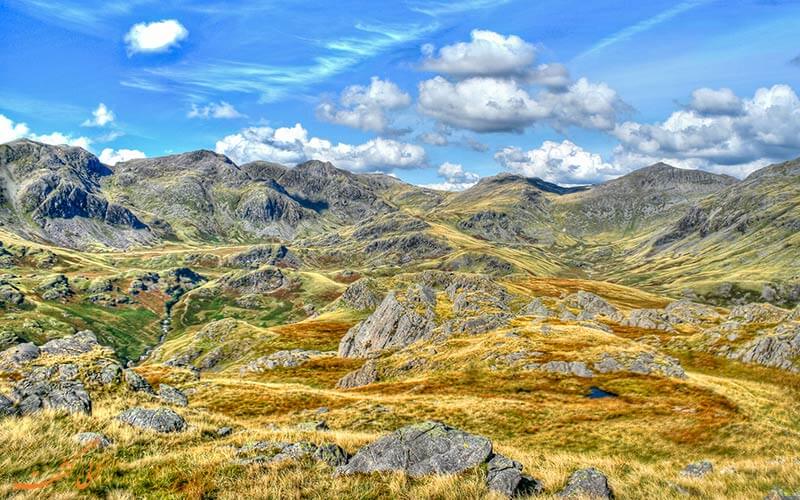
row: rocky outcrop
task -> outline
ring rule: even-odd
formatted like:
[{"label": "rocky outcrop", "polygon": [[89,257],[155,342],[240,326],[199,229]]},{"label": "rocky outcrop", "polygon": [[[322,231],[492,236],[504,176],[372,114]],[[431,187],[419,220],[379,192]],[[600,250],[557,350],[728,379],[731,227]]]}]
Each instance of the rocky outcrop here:
[{"label": "rocky outcrop", "polygon": [[434,290],[428,287],[417,285],[411,287],[402,295],[390,292],[371,316],[349,330],[340,342],[339,355],[343,357],[365,357],[383,350],[404,347],[419,340],[429,338],[434,328],[436,298]]},{"label": "rocky outcrop", "polygon": [[614,321],[619,322],[623,320],[623,316],[616,308],[600,297],[592,293],[581,290],[573,294],[569,295],[562,300],[563,305],[577,309],[584,313],[580,319],[593,319],[597,315],[602,315]]},{"label": "rocky outcrop", "polygon": [[586,498],[594,500],[613,500],[615,497],[613,491],[609,485],[607,477],[600,471],[594,468],[587,468],[573,472],[568,480],[566,485],[558,494],[559,497],[568,498]]},{"label": "rocky outcrop", "polygon": [[771,324],[778,323],[786,319],[789,314],[786,310],[782,309],[767,303],[751,303],[749,304],[734,306],[730,311],[727,319],[745,323],[754,323]]},{"label": "rocky outcrop", "polygon": [[14,403],[21,415],[28,415],[44,410],[64,411],[71,413],[91,414],[92,408],[92,401],[84,385],[77,377],[78,373],[76,365],[55,365],[47,367],[36,367],[26,373],[25,377],[14,385],[10,398]]},{"label": "rocky outcrop", "polygon": [[237,253],[230,256],[225,259],[224,264],[229,267],[256,269],[265,265],[292,268],[298,268],[301,264],[299,259],[285,245],[278,245],[276,246],[257,246],[243,252]]},{"label": "rocky outcrop", "polygon": [[556,374],[567,375],[572,375],[584,378],[590,378],[594,376],[594,374],[587,366],[585,362],[575,361],[570,362],[566,361],[550,361],[542,364],[536,363],[531,363],[524,366],[525,369],[530,370],[539,370]]},{"label": "rocky outcrop", "polygon": [[348,461],[349,455],[338,445],[331,443],[319,445],[308,442],[300,442],[292,443],[272,441],[260,441],[242,446],[236,450],[237,457],[233,462],[238,465],[244,465],[274,463],[289,460],[298,460],[308,458],[321,462],[334,467],[345,465]]},{"label": "rocky outcrop", "polygon": [[74,293],[71,288],[67,277],[62,274],[55,274],[44,279],[37,288],[39,292],[44,300],[52,301],[63,300],[69,297]]},{"label": "rocky outcrop", "polygon": [[665,311],[657,309],[635,309],[630,311],[628,318],[622,322],[623,325],[646,329],[650,329],[661,330],[669,332],[673,332],[674,328],[670,322]]},{"label": "rocky outcrop", "polygon": [[254,271],[243,273],[235,273],[224,276],[220,281],[221,286],[225,289],[229,291],[241,294],[260,294],[272,292],[286,285],[289,282],[282,272],[277,267],[268,267]]},{"label": "rocky outcrop", "polygon": [[187,424],[181,416],[172,410],[167,408],[152,409],[138,408],[132,408],[125,411],[116,417],[120,421],[138,429],[154,431],[160,433],[166,433],[181,432],[186,429]]},{"label": "rocky outcrop", "polygon": [[665,312],[667,321],[672,324],[679,324],[683,323],[695,325],[701,325],[705,323],[719,321],[722,317],[713,307],[703,304],[696,303],[687,299],[683,299],[671,303],[665,308]]},{"label": "rocky outcrop", "polygon": [[143,392],[149,394],[155,394],[155,392],[150,384],[140,375],[131,369],[125,369],[123,372],[123,379],[130,390],[136,392]]},{"label": "rocky outcrop", "polygon": [[376,308],[381,302],[381,295],[376,281],[370,278],[362,278],[348,286],[344,293],[342,294],[341,299],[346,305],[354,309],[361,310],[371,310]]},{"label": "rocky outcrop", "polygon": [[56,356],[74,356],[89,352],[100,346],[96,336],[92,331],[85,330],[72,335],[52,340],[46,343],[40,347],[40,351],[45,354]]},{"label": "rocky outcrop", "polygon": [[347,374],[338,381],[336,387],[342,389],[348,389],[368,385],[379,381],[379,374],[376,360],[368,360],[362,367]]},{"label": "rocky outcrop", "polygon": [[800,357],[800,323],[787,322],[775,328],[773,333],[757,337],[740,349],[729,355],[730,358],[739,360],[746,363],[753,363],[778,368],[795,372],[800,372],[800,365],[798,361]]},{"label": "rocky outcrop", "polygon": [[524,307],[520,313],[524,315],[547,317],[553,317],[558,316],[556,312],[548,307],[541,298],[535,298]]},{"label": "rocky outcrop", "polygon": [[386,472],[399,471],[415,477],[431,474],[454,474],[487,462],[492,453],[492,443],[487,438],[470,434],[437,422],[427,422],[402,428],[360,449],[347,464],[337,469],[337,474],[344,475],[359,473]]},{"label": "rocky outcrop", "polygon": [[299,366],[314,358],[332,356],[336,353],[330,352],[325,352],[314,350],[292,349],[294,350],[287,350],[277,351],[267,356],[261,357],[249,363],[240,370],[244,373],[247,372],[257,373],[280,368],[294,368]]},{"label": "rocky outcrop", "polygon": [[11,371],[17,369],[22,365],[30,361],[39,357],[41,353],[40,349],[33,343],[23,343],[11,347],[0,353],[0,371]]},{"label": "rocky outcrop", "polygon": [[524,467],[519,463],[499,454],[495,454],[487,463],[487,471],[486,484],[488,489],[501,495],[511,498],[519,496],[531,496],[543,493],[543,485],[538,481],[529,476],[522,473]]}]

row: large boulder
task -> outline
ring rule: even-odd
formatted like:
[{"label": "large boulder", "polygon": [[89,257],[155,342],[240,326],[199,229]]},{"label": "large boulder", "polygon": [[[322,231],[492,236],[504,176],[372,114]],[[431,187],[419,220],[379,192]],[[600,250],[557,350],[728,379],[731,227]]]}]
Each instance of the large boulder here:
[{"label": "large boulder", "polygon": [[167,384],[160,384],[158,395],[166,403],[178,406],[188,406],[188,399],[185,393],[174,387]]},{"label": "large boulder", "polygon": [[133,427],[144,430],[149,430],[161,433],[167,433],[180,432],[185,430],[187,424],[181,416],[172,410],[167,408],[152,409],[138,408],[131,408],[118,415],[117,419]]},{"label": "large boulder", "polygon": [[1,352],[0,353],[0,370],[15,370],[20,366],[40,356],[40,350],[34,343],[22,343],[11,347]]},{"label": "large boulder", "polygon": [[571,498],[602,499],[614,500],[614,494],[608,483],[607,477],[601,472],[595,468],[587,468],[573,472],[568,480],[567,485],[558,493],[558,497]]},{"label": "large boulder", "polygon": [[567,306],[578,309],[584,313],[584,319],[591,319],[596,315],[600,315],[605,316],[614,321],[622,321],[623,317],[617,309],[600,297],[592,293],[581,290],[575,293],[569,295],[563,299],[562,303]]},{"label": "large boulder", "polygon": [[92,401],[82,382],[77,379],[77,370],[73,364],[47,367],[38,367],[32,370],[22,379],[16,383],[11,394],[11,398],[22,415],[29,415],[46,409],[76,413],[91,414],[92,408]]},{"label": "large boulder", "polygon": [[96,347],[100,345],[94,333],[88,330],[84,330],[72,335],[52,340],[46,343],[40,347],[41,352],[50,355],[75,356],[92,351]]},{"label": "large boulder", "polygon": [[427,422],[402,428],[360,449],[347,464],[337,468],[337,474],[343,475],[361,473],[399,471],[415,477],[430,474],[448,474],[457,473],[486,462],[492,454],[492,444],[489,439],[458,430],[438,422]]},{"label": "large boulder", "polygon": [[436,325],[434,309],[436,302],[435,292],[429,287],[418,285],[411,287],[399,297],[394,291],[389,293],[372,315],[349,330],[339,344],[339,355],[343,357],[366,357],[385,349],[400,348],[422,339],[429,338]]},{"label": "large boulder", "polygon": [[123,372],[123,378],[129,389],[135,392],[144,392],[150,394],[155,394],[155,392],[150,384],[140,375],[131,369],[125,369]]}]

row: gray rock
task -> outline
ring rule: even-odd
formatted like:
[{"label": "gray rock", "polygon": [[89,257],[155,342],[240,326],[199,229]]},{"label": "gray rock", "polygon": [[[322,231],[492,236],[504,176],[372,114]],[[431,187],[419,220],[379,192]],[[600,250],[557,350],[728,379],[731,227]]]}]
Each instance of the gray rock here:
[{"label": "gray rock", "polygon": [[487,474],[486,483],[488,489],[510,498],[520,496],[538,495],[543,492],[543,485],[538,481],[526,475],[522,474],[523,466],[519,463],[499,454],[495,454],[487,464]]},{"label": "gray rock", "polygon": [[773,488],[764,498],[764,500],[800,500],[800,492],[795,494],[787,493],[783,490],[779,488]]},{"label": "gray rock", "polygon": [[470,434],[437,422],[427,422],[401,428],[393,433],[361,448],[346,465],[337,468],[337,474],[342,475],[377,472],[400,471],[415,477],[430,474],[453,474],[486,462],[492,451],[492,443],[487,438]]},{"label": "gray rock", "polygon": [[677,359],[667,356],[656,357],[653,353],[646,352],[640,354],[631,362],[627,368],[631,372],[640,374],[649,375],[655,373],[677,378],[686,378],[685,371]]},{"label": "gray rock", "polygon": [[0,417],[15,416],[19,414],[19,410],[15,406],[13,401],[0,393]]},{"label": "gray rock", "polygon": [[693,302],[687,299],[683,299],[671,303],[664,309],[669,323],[674,324],[684,323],[697,325],[711,321],[719,321],[722,317],[713,307],[706,305]]},{"label": "gray rock", "polygon": [[609,485],[607,478],[603,473],[595,468],[588,468],[574,471],[568,480],[567,485],[558,493],[558,497],[575,498],[607,499],[612,500],[615,498],[612,490]]},{"label": "gray rock", "polygon": [[379,381],[379,375],[376,361],[371,359],[366,362],[362,367],[347,374],[338,381],[336,387],[342,389],[347,389],[371,384]]},{"label": "gray rock", "polygon": [[382,301],[378,286],[376,281],[370,278],[362,278],[349,285],[341,297],[341,300],[351,308],[359,310],[371,310],[376,308]]},{"label": "gray rock", "polygon": [[321,421],[302,422],[297,425],[297,429],[305,431],[326,431],[331,429],[325,420],[319,420]]},{"label": "gray rock", "polygon": [[222,427],[218,429],[217,428],[216,435],[218,437],[225,437],[229,436],[233,433],[233,429],[230,427],[225,426],[227,427]]},{"label": "gray rock", "polygon": [[262,294],[272,292],[286,286],[289,282],[279,268],[273,267],[265,268],[243,273],[239,272],[234,273],[224,276],[219,280],[222,287],[229,291],[242,294]]},{"label": "gray rock", "polygon": [[83,384],[78,381],[55,381],[51,380],[56,371],[54,367],[32,370],[26,377],[15,384],[11,397],[15,401],[20,412],[24,415],[29,415],[45,409],[75,413],[91,414],[92,408],[92,401]]},{"label": "gray rock", "polygon": [[348,455],[342,448],[335,444],[316,445],[308,442],[289,443],[272,441],[260,441],[245,445],[235,451],[238,457],[234,462],[239,465],[247,465],[263,463],[273,463],[288,460],[295,460],[309,458],[326,463],[332,466],[340,466],[347,463]]},{"label": "gray rock", "polygon": [[299,366],[315,357],[325,357],[332,356],[336,353],[330,352],[323,352],[315,350],[294,349],[292,350],[285,350],[277,351],[267,356],[261,357],[249,363],[240,370],[243,372],[249,372],[258,373],[279,368],[294,368]]},{"label": "gray rock", "polygon": [[39,357],[40,351],[38,347],[32,343],[22,343],[9,348],[0,353],[0,370],[12,370],[17,368],[21,365]]},{"label": "gray rock", "polygon": [[590,378],[594,376],[594,373],[587,367],[586,363],[575,361],[571,362],[565,361],[550,361],[542,364],[532,363],[524,366],[525,369],[531,369],[566,375],[572,375],[584,378]]},{"label": "gray rock", "polygon": [[187,424],[181,416],[172,410],[167,408],[152,409],[138,408],[131,408],[120,414],[117,419],[135,428],[146,430],[150,430],[161,433],[167,433],[180,432],[185,430]]},{"label": "gray rock", "polygon": [[68,278],[62,274],[57,274],[45,278],[39,285],[37,289],[44,300],[53,301],[66,299],[73,294],[73,292],[69,284]]},{"label": "gray rock", "polygon": [[713,471],[713,465],[710,461],[705,460],[689,464],[681,471],[681,475],[685,477],[690,477],[697,478],[705,476]]},{"label": "gray rock", "polygon": [[672,324],[670,324],[667,314],[663,311],[658,309],[637,309],[630,311],[628,318],[621,322],[624,325],[647,329],[653,329],[662,330],[670,332],[674,331]]},{"label": "gray rock", "polygon": [[563,299],[563,303],[568,306],[575,308],[587,313],[590,313],[591,317],[585,317],[580,319],[593,319],[594,315],[602,315],[617,322],[622,321],[623,317],[619,311],[606,301],[600,297],[592,293],[581,290],[575,293],[569,295]]},{"label": "gray rock", "polygon": [[150,394],[155,394],[155,392],[150,384],[142,377],[132,369],[128,368],[123,370],[123,378],[129,389],[135,392],[144,392]]},{"label": "gray rock", "polygon": [[399,301],[395,292],[390,292],[375,311],[366,319],[349,330],[342,339],[339,346],[339,355],[343,357],[366,357],[385,349],[400,348],[430,337],[435,326],[434,320],[435,316],[433,309],[436,303],[434,291],[427,286],[410,287]]},{"label": "gray rock", "polygon": [[521,314],[526,315],[548,317],[554,317],[558,314],[546,306],[541,298],[535,298],[522,309]]},{"label": "gray rock", "polygon": [[754,363],[795,372],[800,371],[796,361],[800,356],[800,325],[788,322],[777,327],[774,333],[755,338],[738,351],[729,356],[733,359],[737,359],[747,363]]},{"label": "gray rock", "polygon": [[119,382],[122,371],[122,367],[116,363],[107,363],[101,370],[98,376],[98,380],[101,384],[106,385],[110,385]]},{"label": "gray rock", "polygon": [[349,456],[346,451],[339,446],[338,445],[329,443],[318,446],[312,455],[316,460],[324,462],[331,466],[336,467],[346,465],[349,459]]},{"label": "gray rock", "polygon": [[25,299],[24,295],[17,287],[10,283],[0,280],[0,306],[4,306],[8,305],[15,306],[20,306],[24,303]]},{"label": "gray rock", "polygon": [[75,356],[92,351],[96,347],[100,346],[94,333],[88,330],[84,330],[72,335],[52,340],[39,347],[41,352],[50,355]]},{"label": "gray rock", "polygon": [[778,323],[784,320],[789,316],[789,312],[785,310],[772,305],[768,303],[752,303],[748,304],[735,306],[731,309],[728,317],[732,320],[736,320],[745,323],[758,323],[771,324]]},{"label": "gray rock", "polygon": [[183,392],[167,384],[160,384],[158,395],[166,403],[183,407],[188,406],[188,398]]},{"label": "gray rock", "polygon": [[593,367],[597,372],[602,373],[612,373],[622,371],[626,368],[617,360],[617,359],[605,352],[601,357],[601,361],[594,363]]},{"label": "gray rock", "polygon": [[113,443],[109,438],[102,434],[93,432],[84,432],[73,435],[73,441],[84,447],[90,446],[97,449],[103,449],[108,447]]}]

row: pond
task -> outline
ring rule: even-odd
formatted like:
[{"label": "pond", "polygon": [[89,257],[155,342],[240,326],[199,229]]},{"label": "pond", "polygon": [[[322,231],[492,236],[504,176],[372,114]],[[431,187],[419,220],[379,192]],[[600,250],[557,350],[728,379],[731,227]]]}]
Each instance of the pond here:
[{"label": "pond", "polygon": [[590,387],[589,392],[586,396],[591,399],[606,398],[613,398],[618,396],[617,394],[609,391],[607,391],[595,386]]}]

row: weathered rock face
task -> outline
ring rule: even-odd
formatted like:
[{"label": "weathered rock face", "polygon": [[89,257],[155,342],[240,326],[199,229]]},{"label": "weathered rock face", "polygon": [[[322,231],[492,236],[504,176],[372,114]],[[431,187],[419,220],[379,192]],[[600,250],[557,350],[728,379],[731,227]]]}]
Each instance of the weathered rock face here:
[{"label": "weathered rock face", "polygon": [[547,306],[541,298],[536,298],[526,305],[521,312],[521,314],[526,315],[546,317],[553,317],[557,316],[557,313],[549,308]]},{"label": "weathered rock face", "polygon": [[19,306],[25,302],[24,294],[14,285],[4,280],[0,279],[0,307]]},{"label": "weathered rock face", "polygon": [[301,263],[297,257],[284,245],[278,245],[276,246],[261,246],[255,247],[243,252],[232,255],[226,258],[224,263],[228,266],[255,269],[265,265],[294,268],[299,267]]},{"label": "weathered rock face", "polygon": [[161,399],[166,403],[178,406],[188,406],[188,398],[183,392],[167,384],[160,384],[158,394]]},{"label": "weathered rock face", "polygon": [[419,285],[410,287],[398,300],[397,294],[391,291],[371,316],[349,330],[340,343],[339,348],[339,355],[343,357],[365,357],[385,349],[400,348],[422,339],[429,338],[435,326],[434,320],[435,316],[433,309],[437,303],[433,289]]},{"label": "weathered rock face", "polygon": [[17,369],[21,365],[39,357],[40,353],[40,349],[33,343],[23,343],[11,347],[0,353],[0,371],[9,371]]},{"label": "weathered rock face", "polygon": [[151,430],[160,433],[165,433],[180,432],[186,429],[186,422],[181,416],[172,410],[167,408],[152,409],[136,408],[131,408],[120,414],[117,419],[135,428],[146,430]]},{"label": "weathered rock face", "polygon": [[42,345],[40,349],[42,353],[53,355],[59,355],[74,356],[89,352],[100,346],[94,333],[88,330],[85,330],[72,335],[52,340]]},{"label": "weathered rock face", "polygon": [[735,306],[730,310],[729,319],[745,323],[763,323],[772,324],[780,322],[787,318],[789,314],[786,310],[779,308],[767,303],[751,303],[749,304]]},{"label": "weathered rock face", "polygon": [[0,393],[0,418],[10,416],[15,416],[19,414],[19,410],[15,406],[13,401]]},{"label": "weathered rock face", "polygon": [[613,500],[615,497],[606,477],[603,473],[593,467],[576,471],[571,475],[564,489],[558,493],[558,497],[571,498],[607,499]]},{"label": "weathered rock face", "polygon": [[379,375],[377,367],[377,362],[374,360],[368,360],[362,367],[347,374],[337,382],[337,388],[346,389],[368,385],[379,381]]},{"label": "weathered rock face", "polygon": [[698,325],[708,322],[720,321],[721,315],[712,307],[707,305],[696,303],[686,299],[682,299],[671,303],[665,309],[666,317],[668,322],[672,324],[679,324],[684,323]]},{"label": "weathered rock face", "polygon": [[55,274],[43,280],[37,288],[44,300],[56,301],[57,300],[63,300],[74,294],[69,284],[68,278],[62,274]]},{"label": "weathered rock face", "polygon": [[92,401],[82,382],[77,379],[77,367],[73,365],[59,365],[47,367],[36,367],[27,373],[26,377],[16,383],[11,394],[11,400],[15,403],[21,415],[29,415],[45,409],[75,413],[91,414],[92,408]]},{"label": "weathered rock face", "polygon": [[286,285],[288,281],[279,268],[269,267],[255,271],[244,273],[236,273],[223,277],[220,281],[221,285],[227,290],[242,294],[255,294],[268,293],[276,290]]},{"label": "weathered rock face", "polygon": [[348,306],[358,310],[370,310],[376,308],[381,302],[381,296],[376,281],[370,278],[362,278],[348,286],[344,293],[342,294],[341,299]]},{"label": "weathered rock face", "polygon": [[492,453],[492,443],[484,437],[472,435],[437,422],[427,422],[402,428],[360,449],[346,465],[337,468],[337,474],[343,475],[361,473],[400,471],[412,476],[421,476],[429,474],[453,474],[486,462]]},{"label": "weathered rock face", "polygon": [[674,331],[673,327],[670,323],[666,313],[662,310],[656,309],[636,309],[629,312],[628,318],[623,321],[622,324],[639,328],[663,330],[670,332]]},{"label": "weathered rock face", "polygon": [[580,319],[593,319],[595,315],[603,315],[614,321],[620,321],[624,318],[617,309],[600,297],[592,293],[581,290],[573,294],[569,295],[563,299],[563,305],[581,310],[587,316]]},{"label": "weathered rock face", "polygon": [[573,375],[578,377],[589,378],[593,377],[594,373],[587,367],[586,363],[577,361],[568,362],[566,361],[550,361],[542,364],[534,363],[525,365],[525,369],[546,371],[547,372],[565,375]]},{"label": "weathered rock face", "polygon": [[800,324],[788,322],[777,327],[774,333],[758,337],[747,344],[740,350],[733,353],[728,357],[747,363],[754,363],[766,366],[779,368],[795,372],[800,372],[800,366],[797,362],[800,357]]}]

